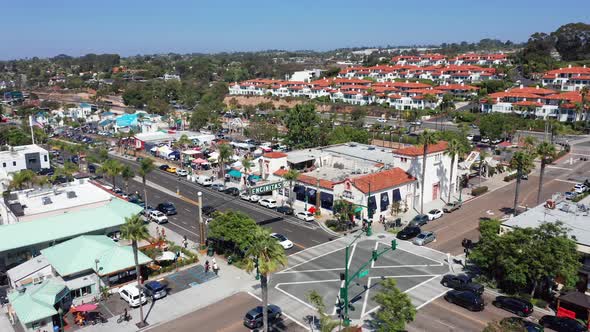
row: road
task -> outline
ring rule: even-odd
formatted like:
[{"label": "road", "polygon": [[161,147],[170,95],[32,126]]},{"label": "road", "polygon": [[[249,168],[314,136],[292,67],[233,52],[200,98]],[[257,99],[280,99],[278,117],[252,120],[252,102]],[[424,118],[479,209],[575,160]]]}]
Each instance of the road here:
[{"label": "road", "polygon": [[[260,302],[249,294],[241,292],[229,297],[223,300],[191,313],[158,326],[148,329],[151,332],[166,332],[170,331],[181,332],[206,331],[241,332],[252,330],[244,326],[243,321],[244,315],[251,309],[261,304]],[[296,324],[287,317],[283,316],[282,320],[277,322],[271,327],[270,331],[306,331],[303,328]]]}]

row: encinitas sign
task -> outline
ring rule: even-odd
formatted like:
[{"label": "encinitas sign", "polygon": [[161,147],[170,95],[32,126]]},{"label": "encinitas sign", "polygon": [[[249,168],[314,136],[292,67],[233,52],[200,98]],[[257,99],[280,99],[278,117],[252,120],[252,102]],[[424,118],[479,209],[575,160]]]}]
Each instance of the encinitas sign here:
[{"label": "encinitas sign", "polygon": [[284,182],[275,182],[277,183],[271,183],[260,186],[249,188],[250,195],[258,195],[280,189],[284,188]]}]

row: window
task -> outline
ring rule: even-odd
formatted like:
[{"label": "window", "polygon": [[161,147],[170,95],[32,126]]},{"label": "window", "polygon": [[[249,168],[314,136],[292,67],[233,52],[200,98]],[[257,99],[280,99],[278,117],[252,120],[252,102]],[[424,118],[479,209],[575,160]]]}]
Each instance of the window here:
[{"label": "window", "polygon": [[48,160],[48,156],[46,155],[44,155],[44,161],[47,162]]},{"label": "window", "polygon": [[89,285],[78,289],[72,290],[71,289],[70,294],[71,298],[77,298],[85,296],[92,293],[92,286],[94,285]]},{"label": "window", "polygon": [[405,157],[401,157],[400,159],[402,163],[405,163],[409,160]]},{"label": "window", "polygon": [[16,161],[13,161],[13,166],[16,166]]}]

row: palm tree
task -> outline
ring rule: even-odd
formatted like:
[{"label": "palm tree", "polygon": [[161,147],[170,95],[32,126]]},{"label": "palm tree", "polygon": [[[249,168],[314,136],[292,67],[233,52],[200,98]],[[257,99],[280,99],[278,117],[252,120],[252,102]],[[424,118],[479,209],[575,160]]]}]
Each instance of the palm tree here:
[{"label": "palm tree", "polygon": [[451,201],[451,194],[453,190],[453,172],[455,163],[457,156],[463,152],[463,147],[457,139],[451,139],[448,144],[447,149],[445,153],[451,157],[451,167],[449,181],[449,189],[447,201],[449,204]]},{"label": "palm tree", "polygon": [[100,174],[101,173],[112,178],[112,182],[113,188],[114,190],[116,186],[116,178],[121,172],[123,168],[123,166],[119,161],[112,159],[107,159],[98,170]]},{"label": "palm tree", "polygon": [[146,178],[148,174],[152,172],[155,168],[155,166],[153,162],[153,159],[149,158],[145,158],[141,160],[138,171],[139,176],[141,176],[142,180],[144,197],[143,198],[144,203],[146,208],[147,208],[148,204],[147,197],[147,193]]},{"label": "palm tree", "polygon": [[423,147],[423,159],[422,163],[421,184],[421,202],[420,213],[423,214],[424,200],[424,196],[426,168],[428,149],[429,145],[435,144],[437,142],[436,138],[435,133],[427,130],[423,130],[425,131],[420,135],[419,140]]},{"label": "palm tree", "polygon": [[[137,286],[140,290],[140,299],[142,294],[140,266],[138,260],[138,242],[149,238],[149,233],[147,228],[142,218],[137,214],[130,217],[125,217],[125,223],[121,227],[121,238],[131,241],[134,257],[135,267],[137,282]],[[140,324],[144,325],[144,318],[142,305],[140,305]]]},{"label": "palm tree", "polygon": [[518,215],[517,209],[519,192],[522,175],[529,172],[533,166],[533,159],[531,154],[525,151],[519,151],[514,153],[510,162],[510,167],[517,170],[516,179],[516,183],[514,203],[513,207],[514,215]]},{"label": "palm tree", "polygon": [[263,331],[268,332],[268,314],[267,310],[268,304],[268,286],[267,284],[270,274],[287,265],[287,257],[283,248],[279,243],[270,236],[270,230],[263,228],[257,227],[252,235],[251,243],[246,252],[247,261],[246,262],[246,271],[251,272],[255,270],[260,277],[262,295],[263,309]]},{"label": "palm tree", "polygon": [[30,187],[35,181],[36,177],[36,174],[31,170],[26,169],[13,173],[12,176],[12,180],[11,180],[9,185],[9,189],[23,189],[24,185],[26,185],[26,187]]},{"label": "palm tree", "polygon": [[536,154],[540,157],[541,161],[540,175],[539,182],[537,198],[537,204],[540,204],[542,193],[544,173],[546,165],[549,162],[556,156],[556,150],[554,145],[548,142],[542,142],[537,146],[536,150]]},{"label": "palm tree", "polygon": [[252,166],[252,159],[248,157],[244,157],[241,161],[242,166],[246,174],[249,174],[251,170]]},{"label": "palm tree", "polygon": [[135,174],[132,168],[128,165],[124,165],[121,170],[120,174],[123,179],[125,183],[125,189],[128,194],[129,192],[129,180],[130,180],[135,177]]},{"label": "palm tree", "polygon": [[532,136],[526,136],[524,139],[524,146],[527,151],[527,152],[532,153],[534,152],[534,148],[536,143],[536,138]]},{"label": "palm tree", "polygon": [[218,148],[219,157],[218,158],[218,162],[220,166],[220,172],[221,178],[224,178],[224,173],[225,163],[230,160],[230,159],[233,155],[233,149],[230,145],[226,144],[221,144]]},{"label": "palm tree", "polygon": [[293,182],[297,180],[300,174],[298,171],[294,169],[290,169],[282,176],[285,180],[289,181],[289,203],[292,208],[294,201],[292,198],[293,188]]}]

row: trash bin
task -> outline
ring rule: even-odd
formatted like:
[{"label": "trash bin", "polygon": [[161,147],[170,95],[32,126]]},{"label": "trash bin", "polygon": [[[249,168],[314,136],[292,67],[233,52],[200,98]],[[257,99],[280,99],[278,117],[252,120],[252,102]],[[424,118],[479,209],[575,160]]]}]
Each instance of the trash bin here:
[{"label": "trash bin", "polygon": [[233,261],[233,256],[229,256],[227,260],[228,265],[232,265]]},{"label": "trash bin", "polygon": [[207,254],[207,255],[211,257],[214,256],[214,249],[212,246],[208,247]]}]

